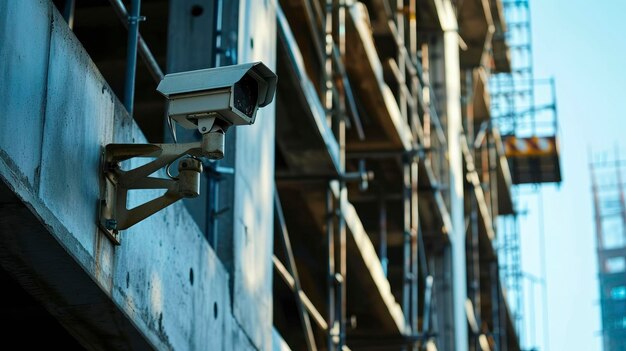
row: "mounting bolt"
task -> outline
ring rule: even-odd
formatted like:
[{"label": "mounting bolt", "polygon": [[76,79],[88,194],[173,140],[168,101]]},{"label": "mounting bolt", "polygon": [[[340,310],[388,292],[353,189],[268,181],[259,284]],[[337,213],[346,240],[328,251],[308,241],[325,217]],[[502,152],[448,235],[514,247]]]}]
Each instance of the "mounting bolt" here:
[{"label": "mounting bolt", "polygon": [[114,219],[106,219],[105,224],[105,228],[109,230],[115,230],[117,227],[117,221]]}]

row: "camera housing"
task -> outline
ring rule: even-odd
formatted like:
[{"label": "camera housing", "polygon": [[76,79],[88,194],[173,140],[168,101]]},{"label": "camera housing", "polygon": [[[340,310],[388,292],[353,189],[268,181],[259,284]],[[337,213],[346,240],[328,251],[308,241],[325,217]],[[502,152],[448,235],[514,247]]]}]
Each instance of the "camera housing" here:
[{"label": "camera housing", "polygon": [[208,133],[211,129],[213,122],[208,126],[200,121],[216,117],[215,123],[225,130],[232,125],[247,125],[254,124],[258,108],[268,105],[273,99],[276,89],[277,75],[261,62],[250,63],[184,72],[167,74],[159,84],[157,90],[168,99],[168,116],[187,129],[197,129],[202,133]]}]

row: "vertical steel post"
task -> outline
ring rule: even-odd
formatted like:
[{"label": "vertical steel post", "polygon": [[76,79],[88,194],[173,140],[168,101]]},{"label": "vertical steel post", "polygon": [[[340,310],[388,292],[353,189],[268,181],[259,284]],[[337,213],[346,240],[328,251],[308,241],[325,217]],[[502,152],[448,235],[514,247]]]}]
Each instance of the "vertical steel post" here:
[{"label": "vertical steel post", "polygon": [[[338,341],[336,336],[339,332],[339,327],[337,324],[337,319],[336,272],[335,262],[336,258],[334,228],[334,220],[337,213],[333,205],[333,194],[329,184],[327,192],[327,206],[329,218],[327,225],[328,265],[328,285],[329,289],[328,294],[328,350],[336,350]],[[325,4],[324,27],[324,36],[325,40],[323,68],[322,72],[323,76],[323,98],[327,122],[332,126],[333,122],[332,57],[333,42],[332,31],[333,23],[332,18],[333,0],[326,0]]]},{"label": "vertical steel post", "polygon": [[[341,302],[341,296],[337,296],[338,288],[337,283],[343,280],[337,277],[336,267],[337,253],[335,249],[335,240],[338,240],[339,262],[341,258],[341,239],[342,225],[341,221],[342,191],[341,193],[342,185],[340,184],[339,202],[336,209],[332,206],[333,194],[329,184],[327,192],[327,206],[330,219],[327,224],[328,238],[328,254],[329,262],[328,277],[329,281],[328,302],[329,323],[328,336],[328,350],[332,350],[339,349],[342,328],[341,327],[341,320],[342,310],[340,306]],[[325,0],[324,27],[324,57],[322,73],[323,75],[323,98],[327,121],[337,133],[338,127],[334,117],[333,92],[333,79],[332,56],[334,43],[333,36],[333,12],[334,0]],[[335,238],[333,231],[334,221],[336,215],[338,220],[338,225],[337,229],[339,238]],[[342,158],[342,151],[341,148],[339,151],[340,163]],[[341,273],[341,261],[338,268]],[[341,168],[339,172],[344,172]]]},{"label": "vertical steel post", "polygon": [[337,205],[337,243],[338,247],[336,259],[338,263],[339,267],[338,271],[335,275],[335,281],[337,292],[336,322],[338,326],[337,332],[338,334],[335,340],[337,350],[341,351],[346,344],[346,300],[346,274],[347,270],[346,235],[346,221],[343,210],[348,201],[348,193],[345,182],[339,181],[339,197]]},{"label": "vertical steel post", "polygon": [[515,298],[515,305],[514,322],[515,328],[518,332],[517,339],[523,341],[524,337],[522,326],[523,316],[525,309],[523,303],[521,285],[521,259],[519,231],[519,222],[518,215],[516,212],[513,216],[511,237],[509,250],[511,250],[511,265],[510,269],[512,278],[512,283],[511,281],[512,288],[508,290],[509,292],[513,291]]},{"label": "vertical steel post", "polygon": [[450,196],[450,214],[452,225],[452,232],[450,236],[452,251],[453,303],[455,338],[454,347],[455,351],[466,351],[468,347],[468,337],[467,320],[465,312],[465,302],[467,298],[467,291],[464,210],[464,202],[463,193],[464,177],[460,139],[462,131],[462,120],[461,99],[459,37],[458,28],[452,6],[448,1],[448,6],[443,37],[444,41],[444,57],[446,92],[446,112],[449,170]]},{"label": "vertical steel post", "polygon": [[[419,227],[418,204],[418,160],[416,156],[412,156],[410,165],[411,173],[411,227],[411,267],[413,280],[411,286],[411,307],[412,329],[413,335],[417,335],[419,331],[418,328],[418,322],[419,318],[418,313],[418,293],[419,259],[419,243],[418,239]],[[413,349],[417,350],[417,344],[413,344]]]},{"label": "vertical steel post", "polygon": [[555,133],[555,137],[558,130],[558,118],[556,118],[557,114],[557,104],[556,100],[557,98],[555,78],[553,77],[550,78],[551,92],[553,104],[553,112],[555,117],[554,119],[553,126]]},{"label": "vertical steel post", "polygon": [[411,286],[413,281],[411,261],[412,254],[411,249],[412,240],[411,233],[411,168],[408,154],[403,157],[403,189],[402,193],[403,197],[403,274],[402,303],[402,309],[406,323],[412,327],[412,324],[410,307],[411,301]]},{"label": "vertical steel post", "polygon": [[[469,196],[469,219],[470,251],[471,257],[468,275],[471,278],[469,291],[475,320],[480,323],[480,275],[479,242],[478,203],[476,196],[476,190],[473,185],[468,185],[466,196]],[[485,176],[484,172],[480,175],[479,170],[485,170],[484,164],[485,160],[482,145],[477,153],[475,147],[476,143],[476,132],[474,127],[475,121],[473,101],[473,88],[474,82],[472,70],[466,70],[465,79],[465,96],[467,109],[466,114],[466,139],[469,145],[469,151],[474,161],[474,168],[478,176]],[[470,349],[480,350],[479,338],[478,334],[472,333]],[[480,160],[484,166],[479,168],[477,154],[481,155]],[[484,181],[484,177],[479,180]]]},{"label": "vertical steel post", "polygon": [[[138,39],[138,51],[147,67],[150,73],[153,78],[157,83],[161,81],[164,75],[158,63],[145,42],[139,34]],[[122,0],[109,0],[109,1],[113,9],[116,14],[121,20],[124,27],[128,30],[128,14]]]},{"label": "vertical steel post", "polygon": [[[404,244],[403,249],[404,253],[403,272],[402,301],[402,310],[404,313],[404,318],[407,323],[409,328],[408,333],[415,333],[416,322],[412,307],[414,303],[413,298],[414,286],[417,281],[417,277],[416,273],[413,269],[413,245],[415,236],[413,234],[413,208],[412,204],[413,196],[412,170],[411,166],[412,162],[412,156],[406,155],[404,161],[403,189],[404,221]],[[398,82],[398,104],[400,108],[400,112],[405,123],[409,123],[407,104],[407,97],[402,88],[406,80],[406,59],[403,48],[405,42],[404,21],[404,0],[396,0],[395,12],[393,17],[396,23],[396,27],[398,31],[396,41],[398,48],[397,64],[400,71],[400,79]]]},{"label": "vertical steel post", "polygon": [[128,19],[129,26],[128,29],[127,57],[124,92],[124,106],[132,117],[133,111],[137,59],[137,54],[138,42],[141,0],[131,0],[131,8]]},{"label": "vertical steel post", "polygon": [[335,213],[334,204],[334,198],[332,190],[329,185],[326,191],[326,231],[327,261],[327,303],[327,321],[328,327],[327,346],[327,350],[334,350],[335,343],[333,339],[333,332],[335,329],[335,271],[334,228]]},{"label": "vertical steel post", "polygon": [[532,27],[531,20],[530,3],[526,0],[519,3],[525,8],[524,17],[527,21],[526,32],[524,37],[527,39],[527,46],[525,46],[527,51],[526,55],[527,59],[526,63],[527,67],[527,78],[529,82],[530,86],[529,93],[529,100],[530,104],[531,114],[532,135],[537,135],[537,125],[535,116],[536,110],[535,106],[534,75],[533,63],[532,44]]},{"label": "vertical steel post", "polygon": [[422,46],[422,77],[424,85],[422,94],[425,107],[423,117],[423,131],[424,135],[423,146],[427,149],[431,148],[431,143],[430,139],[431,129],[430,102],[430,79],[429,46],[425,42]]},{"label": "vertical steel post", "polygon": [[[220,225],[218,216],[216,215],[219,210],[220,212],[220,189],[222,184],[220,184],[221,178],[209,178],[209,183],[211,191],[208,194],[209,206],[206,207],[210,209],[211,217],[210,229],[208,231],[210,237],[209,241],[216,252],[218,251],[219,237],[219,227]],[[221,0],[215,0],[213,6],[213,16],[214,36],[212,46],[212,51],[211,66],[218,67],[222,65],[223,63],[222,57],[224,56],[224,44],[222,32],[223,23],[222,19],[223,15],[223,8]],[[223,161],[218,161],[215,168],[217,168]],[[277,196],[277,190],[275,190],[275,195]]]},{"label": "vertical steel post", "polygon": [[333,107],[333,95],[332,66],[332,60],[333,40],[332,33],[333,23],[332,18],[333,0],[326,0],[325,6],[324,23],[324,57],[322,73],[322,86],[324,106],[326,111],[326,117],[328,125],[332,125]]},{"label": "vertical steel post", "polygon": [[[396,10],[395,15],[397,31],[397,36],[396,40],[398,44],[397,63],[400,72],[401,80],[398,84],[403,84],[406,80],[406,62],[405,51],[401,49],[405,42],[404,0],[396,0]],[[405,122],[408,122],[407,103],[407,97],[400,87],[398,95],[399,99],[398,104],[400,108],[401,114]]]},{"label": "vertical steel post", "polygon": [[500,302],[499,298],[500,294],[499,283],[499,272],[497,264],[497,261],[491,261],[490,264],[491,290],[492,320],[492,331],[494,335],[495,347],[494,351],[501,351],[501,338],[500,340],[501,332],[500,309]]},{"label": "vertical steel post", "polygon": [[424,277],[424,295],[421,339],[426,341],[429,337],[431,327],[430,326],[432,311],[433,298],[434,278],[429,270],[423,238],[423,233],[421,227],[418,230],[418,261],[421,268],[422,274]]},{"label": "vertical steel post", "polygon": [[339,255],[338,259],[339,265],[339,273],[335,280],[339,291],[338,298],[337,316],[339,327],[339,338],[337,346],[338,350],[343,350],[343,347],[346,343],[346,329],[347,311],[346,306],[347,298],[346,293],[347,291],[346,286],[347,260],[347,229],[343,210],[347,203],[347,189],[345,184],[342,180],[340,183],[340,189],[337,214],[339,243]]},{"label": "vertical steel post", "polygon": [[382,187],[381,188],[379,194],[379,254],[383,271],[386,277],[388,273],[388,267],[387,244],[387,211],[386,202],[384,197],[384,193]]},{"label": "vertical steel post", "polygon": [[[471,260],[470,274],[471,278],[471,292],[475,319],[480,323],[481,319],[480,312],[481,307],[480,292],[480,271],[479,234],[478,211],[478,205],[475,193],[475,189],[471,186],[469,197],[470,197],[470,220]],[[473,344],[476,350],[480,349],[478,338],[478,335],[473,335]]]},{"label": "vertical steel post", "polygon": [[222,58],[224,57],[223,28],[222,22],[223,10],[223,5],[222,0],[215,0],[213,7],[214,17],[215,33],[213,41],[213,53],[214,51],[212,66],[217,67],[222,66],[223,62]]},{"label": "vertical steel post", "polygon": [[493,130],[491,125],[491,123],[487,129],[486,139],[488,147],[489,153],[489,182],[491,186],[490,194],[491,196],[491,213],[493,221],[492,220],[493,229],[497,234],[497,219],[499,215],[498,194],[498,179],[497,172],[499,159],[496,147],[495,139],[493,134]]},{"label": "vertical steel post", "polygon": [[410,59],[414,66],[417,67],[417,62],[418,58],[417,53],[418,42],[417,37],[417,0],[409,0],[409,6],[408,4],[409,12],[409,18],[408,22],[409,32],[409,47]]},{"label": "vertical steel post", "polygon": [[[340,341],[338,347],[341,351],[346,344],[347,299],[347,290],[346,286],[347,272],[347,232],[344,209],[347,204],[347,190],[345,181],[340,181],[340,189],[338,221],[338,225],[340,244],[339,260],[341,280],[340,293]],[[338,119],[337,134],[340,154],[339,157],[340,161],[341,173],[345,174],[346,146],[346,103],[344,87],[337,87],[339,105],[336,112],[338,112],[337,119]],[[337,0],[337,38],[340,56],[340,60],[345,60],[345,29],[346,7],[346,0]],[[330,53],[332,58],[332,50]]]}]

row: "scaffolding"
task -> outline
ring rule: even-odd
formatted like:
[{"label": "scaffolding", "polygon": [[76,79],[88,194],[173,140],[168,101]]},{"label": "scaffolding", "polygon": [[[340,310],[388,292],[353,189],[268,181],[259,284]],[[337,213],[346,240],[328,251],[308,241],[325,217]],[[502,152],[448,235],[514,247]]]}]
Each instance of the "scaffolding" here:
[{"label": "scaffolding", "polygon": [[[515,210],[512,214],[502,217],[499,224],[501,235],[498,241],[500,272],[507,294],[520,340],[526,340],[529,348],[537,348],[535,337],[537,324],[524,316],[525,311],[534,312],[534,295],[530,306],[525,306],[525,279],[528,279],[534,294],[535,283],[542,286],[543,328],[544,343],[548,344],[545,328],[547,322],[545,268],[544,237],[540,238],[542,244],[540,252],[542,271],[540,278],[527,274],[522,268],[520,217],[526,211],[520,208],[521,199],[530,196],[541,195],[539,185],[549,183],[560,183],[561,175],[557,135],[558,131],[556,100],[556,88],[554,79],[536,79],[534,75],[530,0],[503,0],[508,31],[495,34],[504,36],[511,50],[511,72],[493,74],[490,82],[491,94],[491,110],[494,123],[503,135],[503,141],[514,186],[513,193]],[[544,235],[541,227],[539,235]]]},{"label": "scaffolding", "polygon": [[[375,53],[374,42],[367,26],[367,11],[362,4],[348,6],[345,1],[330,0],[323,2],[305,0],[280,3],[277,10],[279,29],[280,49],[285,51],[291,71],[286,74],[298,76],[296,87],[304,93],[303,99],[324,141],[325,155],[312,163],[330,161],[322,167],[311,167],[311,163],[299,164],[293,145],[298,141],[279,137],[279,148],[287,166],[284,170],[277,167],[277,218],[283,218],[279,226],[285,236],[287,225],[282,215],[281,200],[293,204],[294,187],[305,193],[310,211],[316,212],[321,206],[324,210],[318,224],[323,230],[325,245],[319,252],[326,262],[324,272],[306,271],[308,275],[321,274],[324,288],[317,286],[318,304],[325,305],[324,317],[307,301],[307,308],[298,307],[306,334],[306,349],[313,350],[319,347],[334,350],[345,350],[349,324],[355,324],[356,316],[348,316],[347,292],[350,287],[347,280],[349,253],[370,256],[360,258],[376,288],[388,276],[387,203],[400,203],[403,209],[402,274],[400,296],[401,306],[397,305],[391,292],[381,291],[382,302],[390,309],[388,317],[394,326],[382,341],[388,344],[409,346],[421,341],[418,331],[418,277],[417,158],[415,138],[419,124],[417,119],[420,96],[417,61],[415,1],[406,3],[398,2],[399,10],[386,1],[373,2],[370,6],[379,6],[385,17],[392,21],[378,31],[394,40],[393,52],[384,65]],[[364,194],[362,198],[351,197],[352,202],[373,202],[378,205],[379,241],[378,259],[369,250],[372,244],[357,242],[356,252],[349,248],[349,239],[363,234],[363,224],[348,199],[348,186],[356,189],[351,193]],[[372,183],[375,194],[370,201],[365,193],[373,179],[373,172],[365,167],[368,158],[368,167],[378,168],[381,162],[400,161],[401,184],[400,197],[388,197],[381,182]],[[281,258],[275,256],[275,267],[296,295],[298,306],[309,299],[299,284],[291,247],[285,246]],[[361,114],[379,118],[373,128],[362,125]],[[364,335],[352,336],[353,344],[373,342]],[[367,91],[353,91],[352,83],[367,82]],[[316,315],[317,337],[310,326],[308,314]],[[393,87],[397,107],[389,100],[387,83]],[[360,143],[366,138],[378,140],[373,149]],[[302,108],[284,100],[285,110]],[[362,61],[361,65],[344,66],[349,59]],[[376,136],[380,129],[391,139],[386,140]],[[379,68],[385,71],[385,82],[378,74]],[[358,97],[375,100],[357,102]],[[319,199],[319,203],[310,203],[311,197]],[[286,259],[289,264],[285,268],[281,262]],[[353,150],[348,160],[346,150]],[[301,30],[291,31],[297,24]],[[356,275],[352,281],[359,285]],[[308,77],[322,77],[319,81]]]},{"label": "scaffolding", "polygon": [[[494,7],[483,1],[466,1],[459,9],[460,33],[469,49],[461,53],[460,66],[462,72],[464,135],[460,140],[460,161],[464,165],[457,177],[463,180],[467,228],[462,238],[467,238],[467,286],[452,280],[450,238],[453,232],[450,210],[453,196],[449,163],[448,116],[440,117],[447,103],[444,37],[437,11],[443,11],[435,2],[373,0],[360,2],[301,0],[285,0],[277,2],[278,34],[278,74],[281,80],[277,97],[276,227],[274,267],[281,279],[274,283],[275,326],[294,349],[316,350],[371,349],[399,350],[418,349],[467,349],[465,345],[454,345],[456,323],[471,325],[468,336],[470,350],[520,350],[498,276],[497,254],[493,249],[497,215],[511,213],[510,178],[501,137],[496,128],[489,128],[488,71],[482,65],[490,39],[489,23],[503,24],[499,15],[500,1],[493,1]],[[452,287],[456,284],[465,297],[460,322],[453,317]],[[494,50],[502,57],[503,46]]]},{"label": "scaffolding", "polygon": [[626,318],[623,313],[626,309],[626,208],[623,177],[626,166],[626,161],[620,160],[617,150],[613,156],[597,155],[590,163],[590,171],[592,186],[595,221],[596,243],[598,266],[599,289],[602,323],[603,351],[626,350]]},{"label": "scaffolding", "polygon": [[[430,0],[278,0],[270,3],[276,11],[276,68],[279,79],[276,100],[275,151],[264,164],[275,169],[273,198],[275,231],[272,263],[277,278],[273,282],[274,326],[293,349],[319,350],[375,349],[396,350],[521,350],[518,339],[520,306],[512,317],[502,289],[520,290],[519,229],[511,192],[511,171],[525,168],[535,172],[535,161],[516,163],[517,155],[509,152],[509,137],[527,138],[552,137],[554,133],[539,134],[538,108],[535,100],[530,48],[530,26],[527,1],[504,1],[512,25],[507,33],[501,0],[434,1]],[[184,70],[192,69],[191,52],[199,57],[203,67],[238,63],[236,47],[254,45],[254,39],[239,43],[239,2],[205,1],[208,21],[189,29],[189,16],[200,17],[203,8],[189,0],[189,9],[174,0],[145,1],[146,8],[162,19],[142,24],[142,34],[162,38],[158,26],[167,19],[192,31],[186,34],[207,45],[200,51],[193,42],[155,40],[156,54],[151,54],[137,28],[140,19],[140,0],[133,0],[127,12],[121,0],[110,0],[116,13],[130,29],[129,71],[123,75],[127,108],[137,119],[149,109],[161,110],[163,106],[132,87],[146,78],[159,81],[163,74],[157,62],[179,63]],[[237,173],[230,158],[210,169],[209,196],[198,221],[218,255],[224,238],[217,237],[232,230],[234,218],[224,216],[236,196],[221,175]],[[520,63],[510,75],[499,75],[489,84],[490,73],[511,71],[507,40]],[[66,6],[68,23],[73,23],[74,0],[58,0]],[[142,57],[149,74],[137,75],[137,54]],[[441,18],[458,19],[458,28],[446,28]],[[511,226],[498,226],[498,216],[512,217]],[[532,175],[524,178],[513,172],[513,180],[538,182]],[[512,15],[525,8],[522,22]],[[522,134],[524,124],[532,125],[531,133]],[[496,242],[506,242],[499,252],[493,248]],[[152,132],[160,138],[168,131],[158,130]],[[97,19],[101,14],[99,9],[90,14]],[[521,306],[519,292],[513,305]],[[171,52],[182,56],[170,61]],[[517,38],[516,28],[526,33]],[[174,22],[172,11],[180,10]],[[229,266],[229,256],[220,257]],[[181,50],[170,49],[180,43]],[[159,24],[148,31],[150,23]]]}]

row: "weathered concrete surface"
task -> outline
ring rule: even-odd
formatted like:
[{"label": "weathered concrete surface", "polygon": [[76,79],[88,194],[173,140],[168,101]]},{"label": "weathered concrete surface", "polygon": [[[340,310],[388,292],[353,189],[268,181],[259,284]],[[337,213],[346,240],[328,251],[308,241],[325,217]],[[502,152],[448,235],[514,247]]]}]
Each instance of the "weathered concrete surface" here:
[{"label": "weathered concrete surface", "polygon": [[[259,161],[256,154],[240,157],[242,164],[252,162],[262,168],[253,176],[238,173],[245,186],[239,202],[238,256],[235,288],[243,297],[234,299],[235,313],[230,308],[229,275],[182,204],[177,203],[122,233],[122,246],[114,246],[96,226],[97,206],[101,183],[99,168],[102,146],[112,142],[145,143],[145,138],[123,108],[49,0],[0,1],[0,116],[0,179],[13,195],[0,198],[0,263],[15,276],[85,345],[93,349],[118,349],[239,350],[271,348],[271,256],[272,244],[271,209],[273,150],[273,114],[270,107],[258,119],[264,122],[243,139],[272,151]],[[130,203],[138,203],[160,194],[152,190],[131,195]],[[265,199],[271,205],[263,206],[252,203]]]},{"label": "weathered concrete surface", "polygon": [[41,141],[43,133],[43,117],[45,106],[46,83],[48,68],[48,50],[50,43],[50,28],[51,12],[46,2],[22,1],[18,7],[15,1],[0,1],[0,100],[2,104],[0,111],[4,112],[0,118],[0,143],[3,151],[13,159],[30,188],[36,188],[41,156]]},{"label": "weathered concrete surface", "polygon": [[[234,224],[233,239],[234,256],[233,273],[233,314],[251,340],[259,349],[268,350],[272,348],[272,274],[273,228],[274,156],[274,126],[275,114],[274,103],[258,111],[256,124],[248,127],[238,128],[236,140]],[[240,0],[238,63],[261,61],[274,70],[276,63],[276,18],[274,1]]]}]

